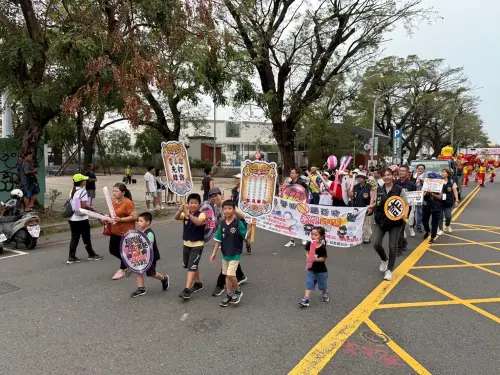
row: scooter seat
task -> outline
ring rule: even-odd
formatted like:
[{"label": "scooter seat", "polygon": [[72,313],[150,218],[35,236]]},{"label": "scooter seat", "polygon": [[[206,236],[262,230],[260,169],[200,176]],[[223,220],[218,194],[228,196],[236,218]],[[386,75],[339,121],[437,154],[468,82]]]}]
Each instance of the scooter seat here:
[{"label": "scooter seat", "polygon": [[15,222],[22,218],[22,215],[17,215],[19,216],[0,216],[0,223],[8,223]]}]

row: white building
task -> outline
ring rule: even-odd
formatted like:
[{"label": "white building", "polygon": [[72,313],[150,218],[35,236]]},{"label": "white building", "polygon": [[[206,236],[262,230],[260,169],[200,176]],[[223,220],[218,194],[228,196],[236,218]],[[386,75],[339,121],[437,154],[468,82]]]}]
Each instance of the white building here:
[{"label": "white building", "polygon": [[[215,133],[217,146],[221,146],[227,162],[234,160],[241,160],[247,158],[252,158],[255,151],[272,146],[273,151],[277,151],[277,143],[272,135],[272,123],[246,121],[233,121],[217,120],[215,124]],[[214,121],[208,120],[206,124],[201,130],[194,129],[195,127],[189,124],[181,130],[180,139],[189,143],[188,137],[199,136],[208,136],[213,137],[214,133]]]}]

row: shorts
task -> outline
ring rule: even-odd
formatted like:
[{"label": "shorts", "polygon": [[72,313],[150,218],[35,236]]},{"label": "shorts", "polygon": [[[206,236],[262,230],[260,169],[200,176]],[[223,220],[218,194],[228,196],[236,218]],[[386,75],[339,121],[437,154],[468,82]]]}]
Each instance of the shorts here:
[{"label": "shorts", "polygon": [[317,284],[320,290],[326,290],[327,288],[328,272],[324,272],[318,273],[315,272],[310,270],[306,270],[306,290],[315,290],[315,288],[316,284]]},{"label": "shorts", "polygon": [[89,198],[94,199],[96,196],[96,191],[94,190],[87,190],[87,194]]},{"label": "shorts", "polygon": [[203,250],[203,246],[195,247],[189,247],[184,245],[183,250],[183,267],[188,269],[188,271],[193,271],[193,272],[198,270],[198,266]]},{"label": "shorts", "polygon": [[240,261],[238,260],[233,260],[227,261],[223,259],[222,262],[222,274],[228,276],[236,276],[236,271],[238,267]]},{"label": "shorts", "polygon": [[156,261],[153,261],[150,268],[146,271],[146,275],[149,277],[153,277],[156,273]]},{"label": "shorts", "polygon": [[29,199],[32,197],[32,185],[27,183],[23,185],[23,192],[25,197]]},{"label": "shorts", "polygon": [[150,201],[154,200],[157,195],[156,194],[156,190],[155,192],[145,193],[145,199],[146,201]]}]

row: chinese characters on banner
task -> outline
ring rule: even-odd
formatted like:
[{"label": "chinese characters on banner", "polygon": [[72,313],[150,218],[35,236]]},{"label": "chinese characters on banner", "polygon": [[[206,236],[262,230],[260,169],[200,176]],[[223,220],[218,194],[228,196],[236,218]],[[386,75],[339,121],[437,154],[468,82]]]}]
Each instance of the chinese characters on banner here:
[{"label": "chinese characters on banner", "polygon": [[123,261],[131,271],[141,274],[145,273],[152,265],[154,255],[152,246],[146,235],[141,231],[133,229],[127,232],[121,239],[120,246],[120,254]]},{"label": "chinese characters on banner", "polygon": [[205,236],[205,242],[209,242],[217,231],[217,218],[215,208],[213,204],[209,201],[203,201],[200,207],[200,212],[205,214],[206,220],[204,238]]},{"label": "chinese characters on banner", "polygon": [[410,206],[418,206],[423,204],[423,191],[410,191],[406,192],[406,195],[409,207]]},{"label": "chinese characters on banner", "polygon": [[384,211],[387,218],[393,221],[397,221],[402,219],[406,217],[408,210],[407,204],[402,197],[398,196],[390,196],[386,201],[384,207]]},{"label": "chinese characters on banner", "polygon": [[[256,221],[256,227],[289,237],[306,240],[311,240],[311,232],[314,226],[321,226],[325,228],[327,245],[337,247],[350,247],[358,245],[362,242],[362,231],[366,208],[341,207],[333,207],[313,205],[277,197],[274,197],[274,209],[268,216],[259,217]],[[251,218],[247,218],[247,222],[251,222]]]},{"label": "chinese characters on banner", "polygon": [[443,189],[444,184],[444,180],[440,179],[435,179],[425,178],[423,184],[422,191],[424,191],[436,193],[441,193]]},{"label": "chinese characters on banner", "polygon": [[274,197],[277,175],[277,166],[275,162],[270,163],[259,160],[255,161],[245,160],[242,171],[240,196],[238,206],[241,211],[253,218],[261,217],[270,213],[273,208]]},{"label": "chinese characters on banner", "polygon": [[308,194],[307,190],[303,186],[299,184],[286,184],[286,183],[281,185],[281,197],[285,199],[301,202],[306,203],[309,201]]},{"label": "chinese characters on banner", "polygon": [[162,142],[161,146],[162,152],[162,157],[168,181],[168,188],[173,192],[181,196],[187,195],[192,189],[193,184],[187,151],[183,142],[171,141],[167,142]]}]

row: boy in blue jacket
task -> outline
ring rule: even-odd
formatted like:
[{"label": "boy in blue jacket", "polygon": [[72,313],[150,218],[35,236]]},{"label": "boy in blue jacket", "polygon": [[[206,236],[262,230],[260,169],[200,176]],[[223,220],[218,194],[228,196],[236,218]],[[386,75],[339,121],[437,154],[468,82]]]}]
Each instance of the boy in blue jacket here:
[{"label": "boy in blue jacket", "polygon": [[219,305],[222,307],[226,307],[230,304],[238,304],[243,294],[238,284],[236,273],[241,257],[244,238],[245,240],[251,231],[246,228],[243,222],[238,220],[235,213],[235,203],[229,199],[223,203],[222,208],[225,219],[220,224],[214,238],[216,243],[210,259],[211,263],[215,263],[216,253],[220,246],[223,255],[222,266],[222,272],[226,277],[226,295]]}]

